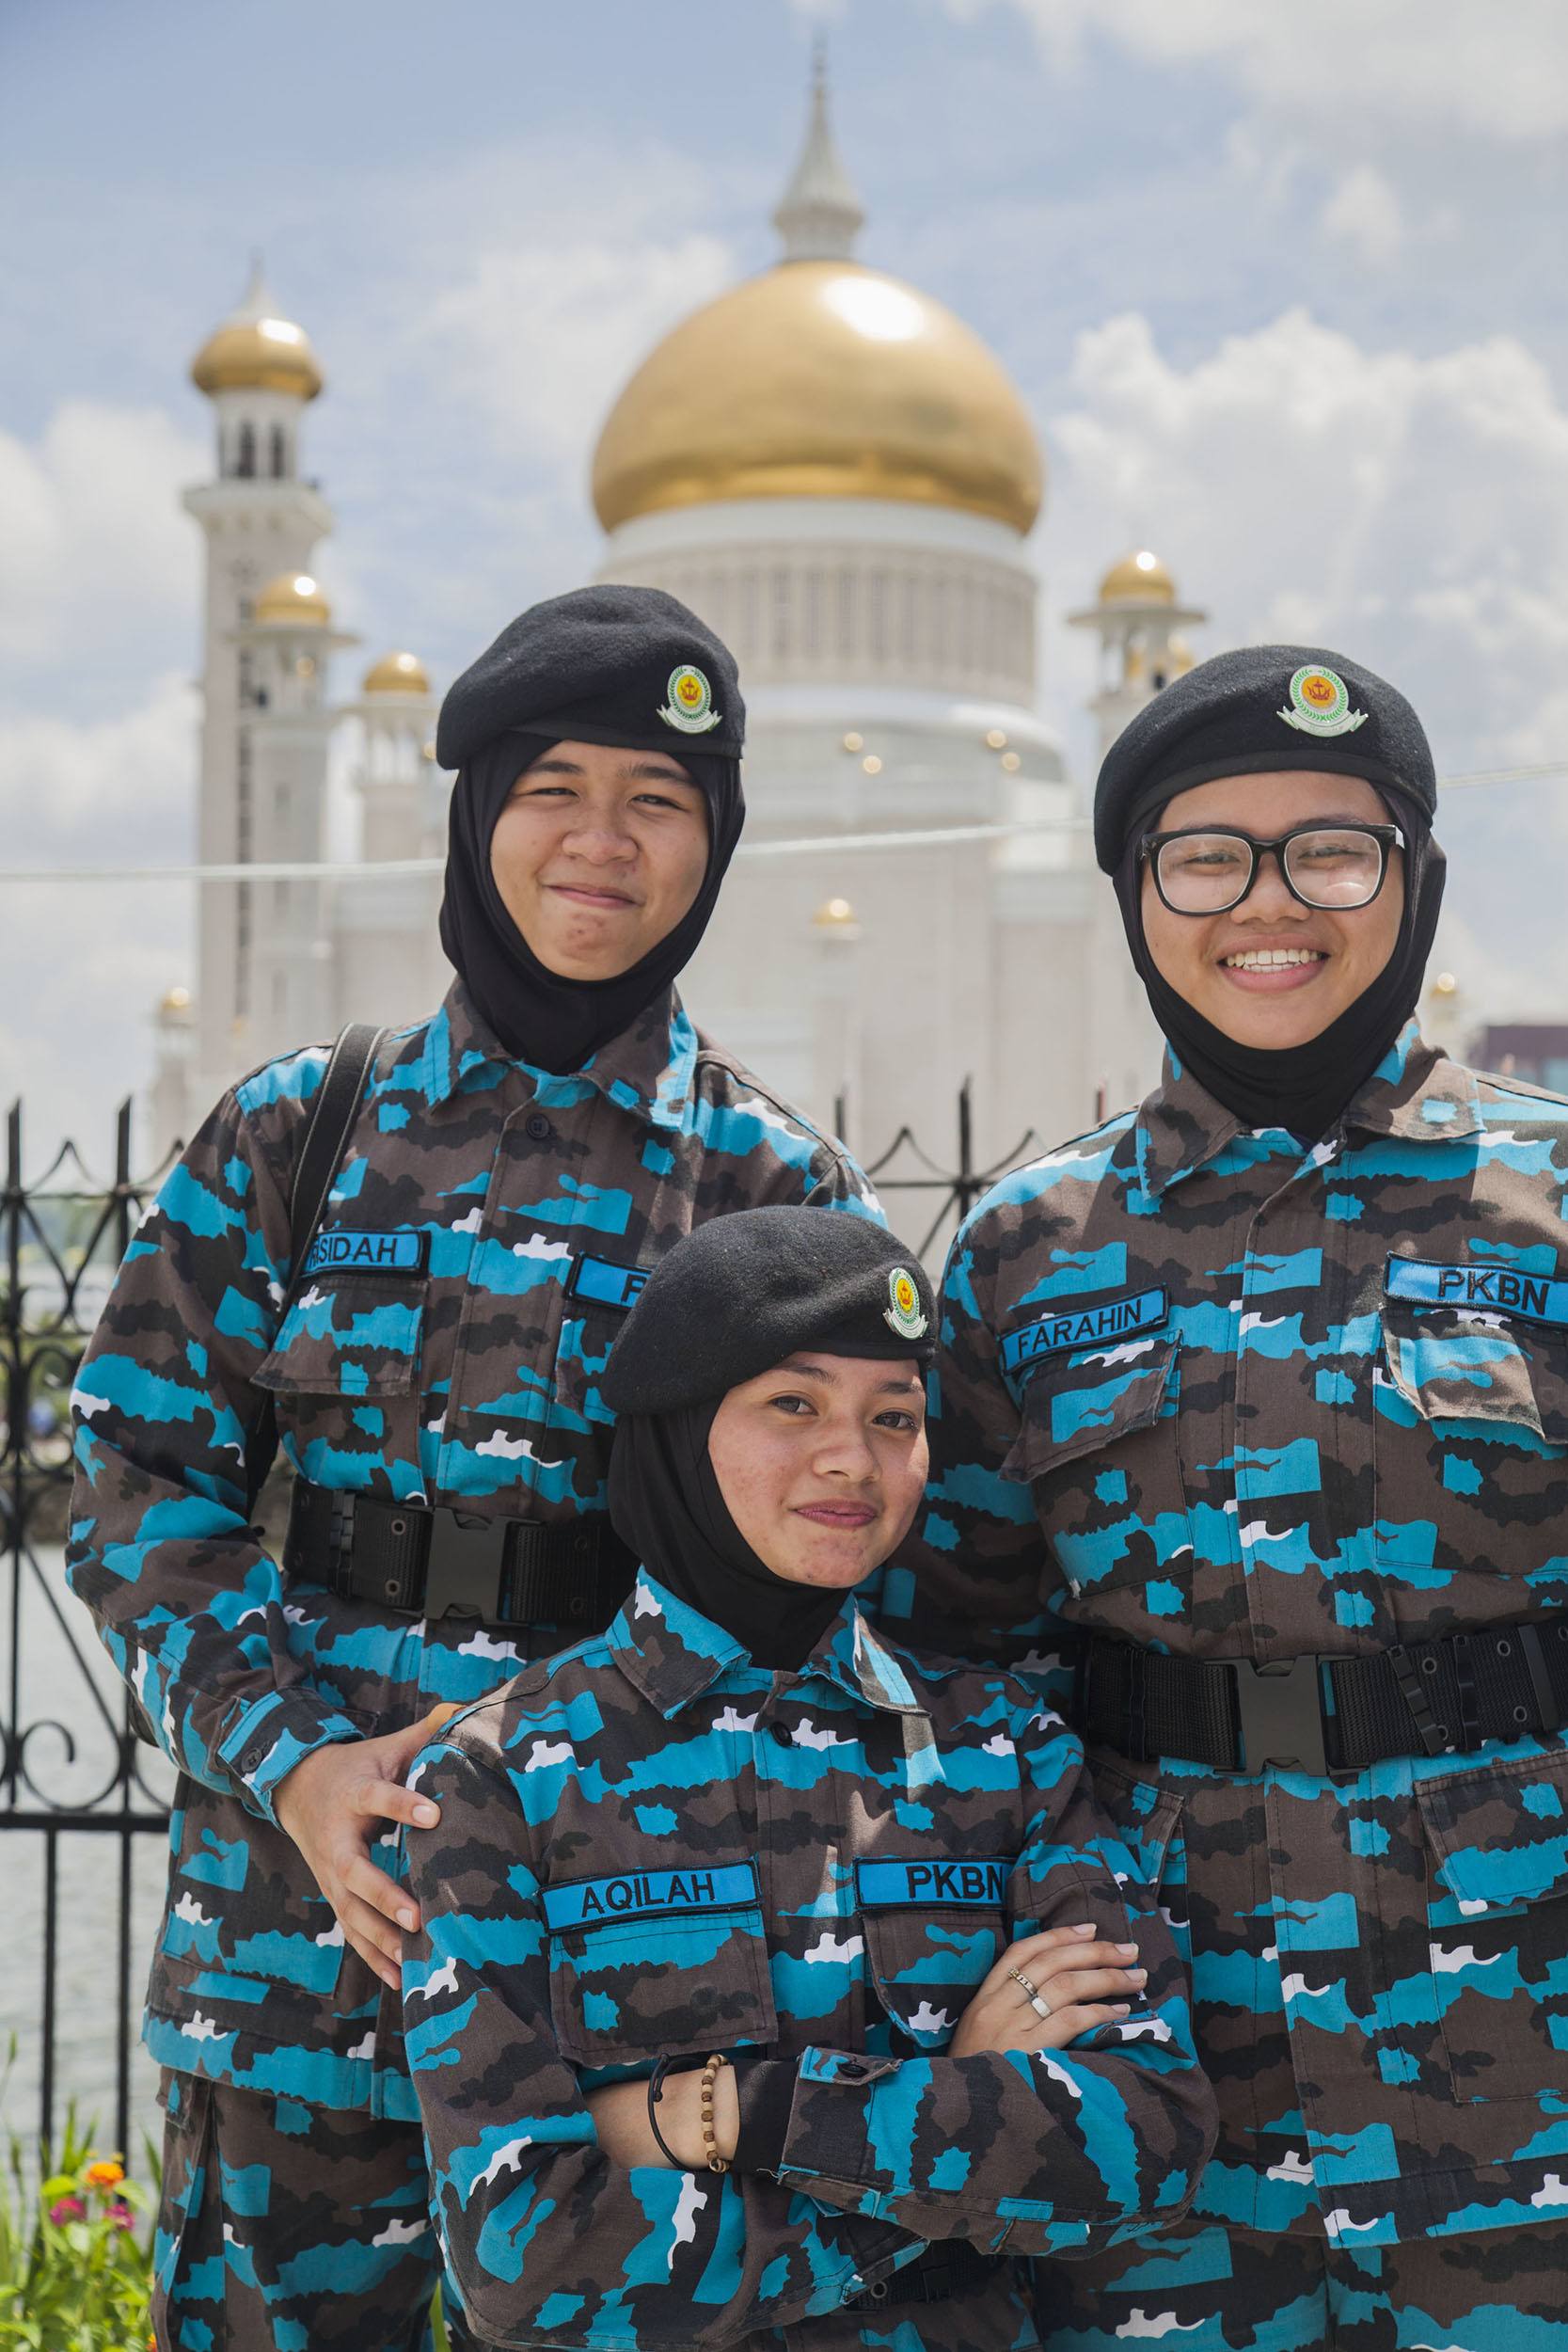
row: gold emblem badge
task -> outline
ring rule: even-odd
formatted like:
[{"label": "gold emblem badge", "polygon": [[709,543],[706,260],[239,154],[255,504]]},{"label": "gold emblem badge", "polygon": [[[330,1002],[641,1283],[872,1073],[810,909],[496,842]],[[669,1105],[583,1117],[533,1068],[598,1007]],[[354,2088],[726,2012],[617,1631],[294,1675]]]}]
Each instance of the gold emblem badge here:
[{"label": "gold emblem badge", "polygon": [[895,1268],[889,1277],[890,1305],[884,1311],[884,1319],[896,1336],[912,1340],[923,1336],[928,1328],[928,1320],[921,1310],[919,1292],[911,1274],[904,1268]]},{"label": "gold emblem badge", "polygon": [[690,734],[705,733],[720,723],[721,715],[712,707],[712,689],[704,673],[692,664],[681,664],[672,672],[667,686],[668,703],[658,708],[658,716],[678,731]]},{"label": "gold emblem badge", "polygon": [[1348,690],[1336,673],[1323,664],[1307,664],[1295,671],[1289,687],[1290,705],[1276,715],[1297,729],[1324,739],[1356,730],[1365,723],[1367,713],[1351,711]]}]

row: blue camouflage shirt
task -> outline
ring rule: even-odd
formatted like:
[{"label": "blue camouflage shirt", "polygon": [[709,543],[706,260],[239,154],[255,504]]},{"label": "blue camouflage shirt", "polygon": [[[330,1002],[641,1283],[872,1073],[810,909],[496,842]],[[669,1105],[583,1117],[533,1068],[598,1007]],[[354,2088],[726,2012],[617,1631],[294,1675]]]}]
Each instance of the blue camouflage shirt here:
[{"label": "blue camouflage shirt", "polygon": [[[409,2057],[431,2156],[434,2209],[451,2280],[485,2341],[613,2351],[729,2344],[985,2352],[1037,2341],[1010,2264],[962,2298],[879,2320],[843,2312],[844,2300],[943,2238],[1015,2254],[1084,2251],[1186,2206],[1210,2141],[1212,2097],[1194,2060],[1183,1972],[1126,1848],[1090,1795],[1078,1740],[1017,1679],[891,1649],[848,1600],[798,1674],[772,1673],[645,1573],[608,1632],[538,1665],[446,1727],[409,1777],[442,1806],[439,1828],[404,1833],[426,1927],[405,1945],[404,1994]],[[1010,1939],[1082,1920],[1139,1947],[1149,1981],[1129,2015],[1054,2053],[944,2055],[967,2001]],[[789,2117],[775,2166],[721,2175],[612,2164],[601,2152],[583,2091],[649,2073],[657,2058],[749,2058],[741,2094]]]},{"label": "blue camouflage shirt", "polygon": [[[1194,1658],[1278,1665],[1307,1655],[1350,1660],[1464,1631],[1478,1677],[1518,1619],[1544,1619],[1553,1649],[1568,1630],[1568,1104],[1538,1089],[1465,1069],[1427,1048],[1410,1025],[1325,1138],[1308,1148],[1281,1129],[1247,1130],[1174,1063],[1146,1104],[1004,1179],[962,1227],[942,1286],[925,1537],[917,1561],[888,1578],[882,1622],[939,1623],[978,1655],[1012,1655],[1078,1629]],[[1232,1776],[1170,1756],[1146,1764],[1096,1748],[1096,1788],[1165,1903],[1192,1965],[1199,2049],[1219,2090],[1222,2134],[1196,2206],[1217,2221],[1322,2233],[1347,2247],[1568,2217],[1568,1750],[1560,1732],[1477,1747],[1456,1721],[1429,1756],[1412,1726],[1409,1754],[1326,1782],[1294,1770]]]},{"label": "blue camouflage shirt", "polygon": [[694,1029],[675,997],[661,999],[578,1073],[558,1077],[507,1057],[456,983],[435,1016],[383,1040],[299,1295],[278,1319],[291,1254],[288,1193],[328,1049],[315,1045],[261,1067],[224,1098],[170,1174],[131,1244],[76,1383],[77,1482],[67,1573],[180,1773],[168,1899],[150,1988],[146,2040],[161,2062],[318,2102],[412,2116],[395,2004],[355,1952],[272,1810],[278,1783],[314,1748],[409,1725],[438,1701],[473,1699],[559,1634],[454,1618],[428,1623],[286,1578],[249,1523],[256,1488],[278,1443],[298,1474],[326,1488],[561,1524],[603,1509],[612,1418],[596,1386],[623,1316],[657,1257],[705,1217],[768,1202],[807,1200],[878,1216],[874,1196],[846,1154]]}]

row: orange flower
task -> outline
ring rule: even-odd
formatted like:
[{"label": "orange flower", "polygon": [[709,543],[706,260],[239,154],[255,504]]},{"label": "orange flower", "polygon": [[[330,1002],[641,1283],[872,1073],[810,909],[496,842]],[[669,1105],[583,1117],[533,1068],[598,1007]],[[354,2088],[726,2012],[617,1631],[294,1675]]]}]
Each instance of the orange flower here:
[{"label": "orange flower", "polygon": [[95,2160],[87,2167],[86,2181],[94,2187],[106,2188],[116,2185],[125,2179],[124,2166],[118,2159]]}]

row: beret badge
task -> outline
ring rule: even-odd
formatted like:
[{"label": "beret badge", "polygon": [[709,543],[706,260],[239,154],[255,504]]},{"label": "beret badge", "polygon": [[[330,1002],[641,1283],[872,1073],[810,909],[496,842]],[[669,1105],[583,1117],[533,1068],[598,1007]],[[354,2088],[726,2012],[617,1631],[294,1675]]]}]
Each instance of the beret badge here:
[{"label": "beret badge", "polygon": [[884,1320],[896,1336],[912,1340],[922,1337],[928,1327],[927,1318],[921,1310],[919,1294],[911,1276],[905,1268],[894,1268],[889,1277],[890,1306],[884,1311]]},{"label": "beret badge", "polygon": [[712,688],[703,671],[692,664],[683,663],[671,672],[667,686],[668,704],[659,707],[657,715],[671,726],[683,733],[697,734],[706,733],[720,723],[721,714],[712,707]]},{"label": "beret badge", "polygon": [[1331,738],[1355,731],[1365,723],[1366,712],[1351,710],[1349,693],[1338,674],[1322,664],[1306,664],[1296,670],[1289,685],[1289,706],[1276,713],[1285,723],[1301,731],[1321,738]]}]

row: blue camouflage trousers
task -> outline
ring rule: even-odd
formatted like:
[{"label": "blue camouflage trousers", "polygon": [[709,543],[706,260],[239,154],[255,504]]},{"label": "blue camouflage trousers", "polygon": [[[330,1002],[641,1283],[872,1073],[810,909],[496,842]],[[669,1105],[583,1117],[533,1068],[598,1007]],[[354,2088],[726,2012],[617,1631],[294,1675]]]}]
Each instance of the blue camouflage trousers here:
[{"label": "blue camouflage trousers", "polygon": [[[151,2322],[161,2352],[432,2352],[430,2306],[441,2265],[428,2214],[426,2167],[419,2127],[357,2112],[339,2112],[166,2070],[159,2093],[166,2114],[162,2198],[155,2249]],[[476,2342],[449,2309],[445,2317],[452,2352],[477,2352]]]},{"label": "blue camouflage trousers", "polygon": [[1037,2310],[1045,2352],[1123,2352],[1147,2344],[1178,2352],[1319,2352],[1319,2347],[1341,2347],[1343,2352],[1568,2352],[1568,2226],[1559,2220],[1532,2229],[1509,2229],[1340,2251],[1321,2233],[1261,2234],[1209,2223],[1190,2223],[1088,2261],[1037,2265]]}]

